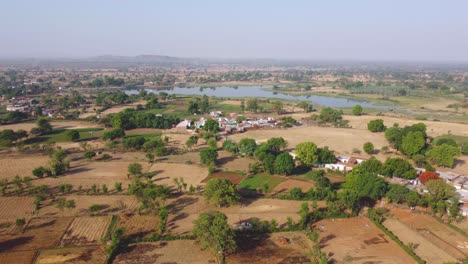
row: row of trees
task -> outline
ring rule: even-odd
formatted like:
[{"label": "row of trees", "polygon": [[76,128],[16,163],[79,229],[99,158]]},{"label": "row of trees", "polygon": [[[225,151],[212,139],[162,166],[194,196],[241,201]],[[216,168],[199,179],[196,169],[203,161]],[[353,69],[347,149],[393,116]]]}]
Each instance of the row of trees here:
[{"label": "row of trees", "polygon": [[109,119],[103,119],[102,122],[114,128],[120,128],[126,130],[138,128],[156,128],[165,129],[170,128],[174,125],[180,122],[180,119],[177,117],[165,115],[156,115],[151,113],[145,112],[139,112],[134,109],[125,109],[125,110],[116,114],[109,115]]}]

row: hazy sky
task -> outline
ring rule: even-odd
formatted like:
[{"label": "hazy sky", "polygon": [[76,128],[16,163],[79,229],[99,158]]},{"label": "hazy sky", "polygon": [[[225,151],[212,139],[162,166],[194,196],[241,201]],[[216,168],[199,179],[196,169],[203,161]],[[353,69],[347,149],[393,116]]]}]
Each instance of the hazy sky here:
[{"label": "hazy sky", "polygon": [[468,0],[367,0],[321,0],[285,0],[281,1],[265,0],[195,0],[138,1],[102,0],[81,0],[77,1],[55,0],[0,0],[0,57],[81,57],[110,54],[115,55],[128,55],[151,54],[185,57],[224,58],[267,58],[353,60],[408,60],[443,61],[447,60],[468,61]]}]

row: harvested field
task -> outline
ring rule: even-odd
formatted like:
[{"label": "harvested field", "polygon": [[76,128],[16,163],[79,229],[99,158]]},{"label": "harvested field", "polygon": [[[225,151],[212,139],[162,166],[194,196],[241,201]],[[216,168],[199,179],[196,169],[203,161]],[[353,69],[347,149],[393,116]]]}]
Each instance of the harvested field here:
[{"label": "harvested field", "polygon": [[233,156],[233,154],[226,151],[219,151],[218,154],[217,164],[222,170],[231,171],[237,171],[248,172],[249,170],[249,164],[255,161],[253,159],[245,157],[239,157]]},{"label": "harvested field", "polygon": [[415,231],[438,247],[458,260],[463,260],[468,255],[468,239],[448,226],[439,222],[429,215],[416,213],[406,209],[395,208],[390,211],[394,216],[411,229]]},{"label": "harvested field", "polygon": [[129,104],[119,105],[111,107],[100,113],[101,116],[110,115],[108,114],[118,113],[128,108],[132,108],[134,109],[139,104],[145,105],[146,101],[140,101]]},{"label": "harvested field", "polygon": [[205,183],[209,181],[207,180],[214,179],[225,179],[231,182],[232,184],[237,185],[246,177],[238,173],[232,172],[226,172],[220,171],[222,172],[217,172],[213,173],[206,178],[201,182]]},{"label": "harvested field", "polygon": [[397,219],[389,218],[384,221],[383,225],[386,227],[402,241],[406,245],[412,242],[415,247],[415,253],[424,260],[428,263],[437,263],[452,262],[456,262],[456,259],[448,254],[444,251],[433,244],[426,238],[420,234],[416,231],[411,229]]},{"label": "harvested field", "polygon": [[202,197],[185,195],[176,199],[168,200],[166,203],[170,212],[168,223],[168,228],[173,234],[182,235],[190,234],[193,227],[193,221],[197,219],[200,213],[216,210],[224,213],[228,218],[229,224],[236,224],[242,221],[247,221],[250,219],[256,218],[269,221],[273,219],[277,221],[279,226],[285,226],[289,216],[294,220],[300,219],[298,213],[303,202],[301,201],[294,201],[270,199],[246,200],[241,204],[225,208],[221,208],[206,204]]},{"label": "harvested field", "polygon": [[98,213],[105,214],[113,214],[132,213],[138,208],[138,202],[136,196],[124,195],[113,195],[68,195],[64,198],[68,200],[75,200],[76,208],[65,209],[61,210],[57,208],[55,203],[50,200],[45,200],[39,212],[39,216],[49,217],[74,216],[85,216],[89,215],[89,207],[96,204],[101,206],[103,208]]},{"label": "harvested field", "polygon": [[15,219],[0,219],[0,235],[13,235],[21,231],[21,228],[16,225],[15,222],[17,218]]},{"label": "harvested field", "polygon": [[130,245],[125,253],[118,255],[114,261],[115,264],[129,264],[152,263],[185,263],[198,264],[215,263],[215,260],[208,250],[201,250],[200,246],[196,244],[194,240],[176,240],[172,241],[151,243],[145,243]]},{"label": "harvested field", "polygon": [[5,219],[11,219],[24,218],[31,217],[34,212],[35,208],[33,202],[35,197],[0,197],[0,219],[4,220]]},{"label": "harvested field", "polygon": [[37,264],[57,264],[61,263],[80,264],[90,263],[97,264],[103,264],[106,262],[107,256],[100,247],[69,247],[67,248],[59,248],[53,249],[41,250],[35,262]]},{"label": "harvested field", "polygon": [[32,264],[36,255],[37,251],[33,250],[27,250],[29,251],[24,251],[8,252],[0,253],[0,263],[11,264]]},{"label": "harvested field", "polygon": [[[51,122],[51,124],[54,129],[75,129],[84,128],[97,127],[101,127],[96,123],[81,121],[72,121],[68,120],[66,121],[55,121]],[[2,125],[0,126],[0,130],[9,129],[16,130],[14,131],[21,129],[28,131],[30,131],[33,127],[37,127],[35,123],[31,122],[32,123],[20,123],[16,124]]]},{"label": "harvested field", "polygon": [[45,155],[19,155],[11,154],[0,158],[0,165],[2,169],[2,173],[0,175],[0,179],[12,179],[17,175],[21,177],[28,176],[34,178],[32,175],[32,170],[37,167],[42,166],[46,166],[49,160],[49,157]]},{"label": "harvested field", "polygon": [[125,235],[131,237],[144,237],[152,233],[157,231],[159,221],[159,217],[150,215],[135,215],[131,216],[121,215],[118,224],[119,227],[125,227]]},{"label": "harvested field", "polygon": [[346,219],[329,219],[320,221],[313,225],[320,231],[319,243],[322,251],[331,254],[331,263],[414,263],[416,262],[402,249],[366,218],[362,217],[357,217]]},{"label": "harvested field", "polygon": [[0,253],[8,252],[23,251],[43,249],[57,246],[64,232],[72,221],[72,218],[32,218],[26,226],[23,232],[16,235],[8,235],[0,236]]},{"label": "harvested field", "polygon": [[60,243],[60,246],[66,246],[75,245],[77,246],[101,244],[100,240],[103,238],[106,233],[111,222],[111,216],[100,216],[98,217],[79,217],[74,219],[74,220],[65,232],[65,233]]},{"label": "harvested field", "polygon": [[276,186],[273,190],[273,194],[278,194],[286,192],[294,188],[299,188],[304,192],[306,192],[311,189],[315,187],[314,183],[305,181],[290,179],[285,180],[287,181],[282,182]]},{"label": "harvested field", "polygon": [[282,232],[280,233],[274,233],[270,235],[254,235],[241,237],[241,243],[239,243],[240,249],[234,254],[227,257],[227,262],[230,263],[287,263],[312,263],[308,255],[309,251],[314,244],[308,239],[304,233],[298,232]]}]

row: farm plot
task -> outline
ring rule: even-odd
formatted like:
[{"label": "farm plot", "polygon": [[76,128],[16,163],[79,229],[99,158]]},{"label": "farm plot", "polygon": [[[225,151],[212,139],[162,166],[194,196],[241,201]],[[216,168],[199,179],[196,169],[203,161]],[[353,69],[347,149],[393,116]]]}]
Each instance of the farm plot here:
[{"label": "farm plot", "polygon": [[29,250],[27,251],[22,251],[10,252],[0,253],[0,263],[11,264],[9,263],[20,264],[32,264],[36,255],[37,251],[33,250]]},{"label": "farm plot", "polygon": [[17,219],[0,219],[0,235],[12,235],[16,233],[21,231],[21,228],[16,225],[15,220]]},{"label": "farm plot", "polygon": [[[99,125],[95,123],[82,121],[72,121],[69,120],[65,121],[57,121],[51,122],[52,127],[55,129],[77,129],[95,127],[99,127]],[[20,123],[16,124],[2,125],[0,126],[0,130],[9,129],[16,130],[14,131],[21,129],[28,131],[37,126],[36,123],[30,122],[26,123]]]},{"label": "farm plot", "polygon": [[248,172],[250,163],[254,162],[254,160],[250,158],[244,157],[239,157],[233,156],[233,154],[226,151],[219,151],[218,153],[219,155],[217,161],[218,166],[220,166],[222,170],[233,171],[237,171]]},{"label": "farm plot", "polygon": [[283,232],[281,233],[274,233],[270,235],[260,235],[244,236],[240,237],[239,250],[234,254],[227,257],[227,262],[230,263],[297,263],[311,263],[310,259],[307,255],[314,244],[303,233],[297,232]]},{"label": "farm plot", "polygon": [[468,255],[468,239],[459,233],[447,226],[439,222],[430,216],[429,215],[414,213],[407,209],[394,208],[390,212],[405,225],[416,231],[422,236],[447,253],[456,259],[463,260]]},{"label": "farm plot", "polygon": [[286,225],[289,216],[295,221],[299,219],[298,213],[301,207],[302,201],[294,201],[271,199],[260,199],[252,201],[244,201],[244,203],[226,208],[221,208],[206,204],[202,198],[195,196],[181,196],[181,197],[167,201],[167,205],[170,212],[168,223],[168,228],[173,234],[182,235],[190,234],[193,228],[193,221],[196,220],[201,213],[216,210],[223,212],[228,217],[228,221],[231,225],[240,223],[242,221],[248,221],[254,218],[268,221],[275,219],[280,227]]},{"label": "farm plot", "polygon": [[35,208],[34,203],[34,197],[0,197],[0,219],[6,219],[4,220],[11,219],[24,218],[31,217],[34,212]]},{"label": "farm plot", "polygon": [[15,235],[8,235],[0,236],[0,253],[20,251],[35,250],[49,248],[57,246],[62,235],[72,221],[72,218],[32,218],[29,222],[23,232]]},{"label": "farm plot", "polygon": [[201,182],[205,183],[209,181],[207,180],[214,179],[225,179],[231,182],[232,184],[237,185],[246,177],[236,172],[215,172],[210,175]]},{"label": "farm plot", "polygon": [[93,205],[97,205],[102,209],[95,213],[106,214],[113,214],[130,213],[134,212],[138,205],[138,202],[135,196],[123,195],[101,195],[97,196],[87,195],[68,195],[64,198],[68,200],[75,200],[76,208],[65,209],[61,210],[57,208],[56,203],[50,200],[46,200],[43,204],[38,213],[39,216],[47,217],[78,216],[85,216],[89,214],[89,208]]},{"label": "farm plot", "polygon": [[451,256],[444,251],[434,245],[427,239],[421,235],[416,231],[411,229],[396,219],[390,218],[384,221],[383,225],[387,228],[394,234],[406,245],[410,243],[416,246],[415,253],[420,257],[429,263],[437,263],[452,262],[456,262],[456,259]]},{"label": "farm plot", "polygon": [[111,216],[103,216],[101,217],[79,217],[74,219],[74,220],[65,232],[65,233],[60,243],[61,246],[66,246],[75,245],[79,246],[86,245],[92,245],[99,244],[101,239],[103,238],[107,231],[111,222]]},{"label": "farm plot", "polygon": [[159,221],[159,217],[155,216],[145,215],[134,215],[129,217],[122,215],[118,223],[118,227],[125,227],[125,235],[131,237],[144,237],[152,233],[157,231]]},{"label": "farm plot", "polygon": [[66,248],[57,248],[53,249],[41,250],[35,262],[37,264],[57,264],[61,263],[78,264],[92,263],[95,264],[105,264],[107,257],[100,247],[68,247]]},{"label": "farm plot", "polygon": [[343,263],[412,263],[416,262],[402,249],[366,218],[362,217],[356,217],[345,219],[330,219],[317,222],[313,227],[320,230],[320,235],[319,242],[322,251],[332,255],[332,262]]},{"label": "farm plot", "polygon": [[283,182],[282,182],[276,186],[273,190],[273,194],[278,194],[286,192],[294,188],[299,188],[304,192],[306,192],[315,187],[314,183],[305,181],[290,179],[287,180]]},{"label": "farm plot", "polygon": [[115,264],[129,264],[152,263],[189,263],[196,264],[215,263],[215,259],[213,258],[208,250],[201,250],[200,246],[196,244],[194,240],[177,240],[173,241],[150,243],[145,243],[130,245],[125,253],[118,255],[114,261]]},{"label": "farm plot", "polygon": [[28,176],[32,177],[32,170],[37,167],[41,166],[45,166],[49,160],[49,157],[45,155],[10,155],[4,156],[0,159],[0,167],[2,168],[2,172],[0,174],[0,179],[11,179],[18,175],[21,177]]}]

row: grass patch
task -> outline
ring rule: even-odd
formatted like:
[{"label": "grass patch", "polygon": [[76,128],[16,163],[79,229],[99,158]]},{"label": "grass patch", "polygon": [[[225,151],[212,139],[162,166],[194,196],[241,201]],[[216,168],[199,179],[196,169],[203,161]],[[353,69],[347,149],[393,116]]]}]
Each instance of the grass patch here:
[{"label": "grass patch", "polygon": [[435,143],[437,140],[444,139],[451,139],[455,140],[455,142],[459,145],[468,144],[468,136],[451,135],[447,134],[435,138],[434,141]]},{"label": "grass patch", "polygon": [[[25,142],[25,144],[41,143],[64,142],[68,142],[68,141],[65,136],[65,131],[66,133],[67,129],[56,129],[51,132],[51,133],[28,139]],[[80,129],[72,129],[78,131],[80,135],[80,139],[77,141],[84,141],[98,138],[101,136],[103,128],[84,128]]]},{"label": "grass patch", "polygon": [[143,137],[147,140],[154,139],[152,138],[157,138],[161,137],[161,133],[154,133],[150,134],[136,134],[126,135],[124,138],[142,137]]},{"label": "grass patch", "polygon": [[216,104],[212,106],[211,105],[210,109],[220,111],[230,111],[237,112],[241,111],[241,107],[239,105],[223,104]]},{"label": "grass patch", "polygon": [[266,185],[268,185],[268,190],[272,190],[279,184],[285,180],[285,179],[280,177],[271,175],[257,174],[258,175],[253,175],[246,178],[239,184],[240,189],[241,188],[255,190],[258,188],[262,188]]}]

